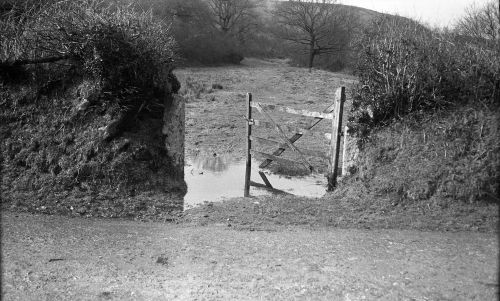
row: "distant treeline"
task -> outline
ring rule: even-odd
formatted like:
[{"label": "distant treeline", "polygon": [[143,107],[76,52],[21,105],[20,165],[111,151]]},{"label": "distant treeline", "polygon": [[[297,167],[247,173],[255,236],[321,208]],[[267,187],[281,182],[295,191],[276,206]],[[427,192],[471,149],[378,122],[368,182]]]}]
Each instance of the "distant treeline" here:
[{"label": "distant treeline", "polygon": [[[378,28],[379,24],[388,20],[395,22],[406,22],[422,32],[431,30],[417,22],[402,17],[386,15],[360,8],[341,5],[336,0],[284,1],[261,0],[86,0],[94,5],[99,2],[103,5],[130,6],[139,11],[150,13],[156,19],[170,25],[170,32],[176,41],[178,54],[177,65],[209,65],[229,63],[239,63],[245,56],[290,58],[293,65],[326,69],[335,71],[344,69],[355,71],[357,62],[363,59],[363,48],[370,30]],[[493,0],[484,8],[470,8],[463,18],[450,31],[470,41],[497,40],[498,30],[495,26],[498,22],[498,6]],[[0,0],[0,13],[11,10],[15,6],[17,11],[33,10],[53,2],[62,2],[59,0]]]},{"label": "distant treeline", "polygon": [[[112,0],[115,2],[130,3],[140,10],[151,11],[155,17],[171,23],[173,36],[177,42],[182,65],[238,63],[246,56],[291,58],[293,64],[300,66],[308,66],[311,62],[311,54],[315,60],[313,66],[333,70],[339,70],[349,65],[352,31],[357,26],[357,16],[354,9],[334,4],[337,1],[282,2],[259,0],[140,0],[133,1],[124,0]],[[310,24],[309,13],[319,16],[316,24]],[[287,13],[300,12],[296,20],[291,20]],[[318,32],[309,32],[308,25],[318,26]],[[302,26],[291,26],[290,24],[303,22]],[[311,36],[316,36],[317,40],[311,40]]]}]

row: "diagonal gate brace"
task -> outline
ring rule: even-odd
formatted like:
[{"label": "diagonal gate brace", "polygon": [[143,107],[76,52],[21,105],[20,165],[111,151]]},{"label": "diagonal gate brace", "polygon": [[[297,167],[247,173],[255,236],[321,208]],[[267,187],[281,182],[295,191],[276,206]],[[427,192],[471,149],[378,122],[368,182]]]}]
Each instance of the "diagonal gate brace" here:
[{"label": "diagonal gate brace", "polygon": [[261,103],[256,103],[256,107],[260,113],[261,113],[273,124],[281,139],[285,142],[288,147],[298,154],[304,166],[311,171],[314,170],[312,166],[307,160],[300,150],[294,145],[292,141],[287,138],[286,135],[281,128],[273,119],[268,112],[265,111],[260,104]]},{"label": "diagonal gate brace", "polygon": [[[305,129],[310,130],[316,126],[317,124],[323,120],[323,118],[319,117],[315,117],[314,119],[309,125],[309,126]],[[290,139],[286,139],[292,143],[293,143],[300,139],[303,135],[302,133],[295,133]],[[265,159],[259,166],[259,168],[265,168],[270,165],[273,161],[274,160],[269,159]],[[335,108],[335,103],[333,103],[322,111],[324,113],[331,113]],[[279,156],[287,149],[285,148],[280,147],[274,151],[272,155]]]},{"label": "diagonal gate brace", "polygon": [[267,177],[264,173],[265,172],[259,171],[259,174],[264,182],[266,186],[272,189],[273,189],[273,187],[269,181]]}]

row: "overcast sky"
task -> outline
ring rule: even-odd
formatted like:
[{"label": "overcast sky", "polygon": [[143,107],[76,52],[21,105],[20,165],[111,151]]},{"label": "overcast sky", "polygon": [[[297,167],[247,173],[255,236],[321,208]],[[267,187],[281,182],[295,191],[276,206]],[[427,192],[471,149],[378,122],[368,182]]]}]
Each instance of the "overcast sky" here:
[{"label": "overcast sky", "polygon": [[357,6],[366,8],[380,12],[384,12],[393,14],[396,13],[402,16],[414,18],[419,20],[432,26],[449,26],[453,25],[455,20],[463,15],[465,8],[475,3],[477,5],[481,6],[489,1],[487,0],[340,0],[337,2],[344,4]]}]

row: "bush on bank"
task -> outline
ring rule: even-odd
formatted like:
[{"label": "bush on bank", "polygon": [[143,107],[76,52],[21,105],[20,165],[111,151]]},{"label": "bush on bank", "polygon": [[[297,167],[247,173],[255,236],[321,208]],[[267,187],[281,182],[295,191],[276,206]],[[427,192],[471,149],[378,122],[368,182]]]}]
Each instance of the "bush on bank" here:
[{"label": "bush on bank", "polygon": [[360,79],[359,84],[354,91],[354,98],[351,117],[353,131],[365,137],[370,129],[382,125],[388,124],[413,112],[427,112],[436,109],[470,102],[479,105],[500,105],[500,44],[486,44],[449,32],[441,32],[430,30],[411,20],[388,18],[382,18],[365,31],[358,43],[358,57],[356,72]]},{"label": "bush on bank", "polygon": [[357,169],[347,182],[353,193],[363,187],[362,198],[387,199],[393,204],[405,207],[414,204],[418,206],[432,205],[446,210],[450,203],[458,201],[475,203],[479,202],[498,203],[500,155],[499,122],[500,105],[500,43],[493,41],[488,42],[451,32],[431,30],[409,20],[383,18],[365,31],[358,43],[358,60],[356,72],[359,77],[359,84],[352,90],[353,100],[349,122],[351,133],[355,135],[362,150],[359,155]]},{"label": "bush on bank", "polygon": [[[74,1],[47,1],[43,4],[39,3],[35,6],[29,6],[29,2],[16,5],[2,15],[0,26],[2,30],[0,59],[3,66],[37,65],[33,70],[36,81],[50,80],[50,77],[65,76],[64,72],[74,72],[81,76],[98,80],[106,90],[114,90],[131,86],[144,89],[163,87],[169,76],[175,56],[175,44],[167,24],[153,18],[151,12],[138,12],[127,6],[112,6],[101,0],[78,0]],[[59,64],[50,66],[51,71],[43,72],[49,65],[40,64],[45,60],[52,62],[64,61]]]},{"label": "bush on bank", "polygon": [[20,1],[12,5],[3,7],[0,18],[0,104],[2,161],[2,204],[30,211],[99,216],[136,216],[166,212],[181,205],[186,186],[182,178],[183,171],[175,168],[165,146],[164,115],[175,98],[179,84],[172,72],[176,47],[168,24],[154,18],[150,12],[138,12],[129,6],[111,5],[107,1],[93,0],[45,1],[31,5],[34,1]]}]

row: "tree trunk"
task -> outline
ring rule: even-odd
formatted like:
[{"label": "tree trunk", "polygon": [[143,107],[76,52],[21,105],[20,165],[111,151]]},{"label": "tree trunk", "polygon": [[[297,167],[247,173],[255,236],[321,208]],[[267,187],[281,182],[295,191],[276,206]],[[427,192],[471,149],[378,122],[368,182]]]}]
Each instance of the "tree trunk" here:
[{"label": "tree trunk", "polygon": [[310,73],[312,71],[312,67],[314,62],[314,55],[315,57],[317,53],[315,48],[314,50],[314,46],[315,42],[313,39],[309,45],[309,64],[308,62],[309,71]]},{"label": "tree trunk", "polygon": [[309,52],[309,60],[308,64],[309,72],[313,71],[312,70],[314,58],[315,55],[314,42],[311,42]]}]

